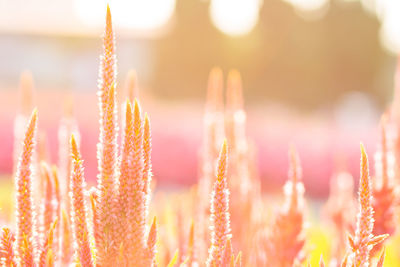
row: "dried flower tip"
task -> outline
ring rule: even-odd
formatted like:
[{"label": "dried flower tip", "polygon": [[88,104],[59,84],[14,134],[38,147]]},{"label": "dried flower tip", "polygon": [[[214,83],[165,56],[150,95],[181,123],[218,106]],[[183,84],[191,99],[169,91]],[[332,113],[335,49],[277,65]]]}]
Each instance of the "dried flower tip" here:
[{"label": "dried flower tip", "polygon": [[138,88],[137,75],[135,70],[129,70],[129,71],[126,78],[125,85],[125,91],[127,95],[127,98],[132,102],[133,102],[135,98],[139,97],[139,92]]},{"label": "dried flower tip", "polygon": [[243,103],[242,82],[241,77],[240,72],[234,69],[234,70],[229,71],[227,81],[227,93],[226,91],[227,96],[226,97],[227,109],[232,110],[239,110],[243,109]]},{"label": "dried flower tip", "polygon": [[207,94],[207,108],[208,110],[213,112],[218,111],[222,111],[223,109],[223,76],[222,71],[219,67],[214,67],[211,71],[209,75]]}]

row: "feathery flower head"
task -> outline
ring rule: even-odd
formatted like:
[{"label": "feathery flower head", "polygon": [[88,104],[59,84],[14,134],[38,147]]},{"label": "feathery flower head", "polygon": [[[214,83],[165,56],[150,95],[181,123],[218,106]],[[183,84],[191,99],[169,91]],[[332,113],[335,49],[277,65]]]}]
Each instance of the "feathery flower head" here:
[{"label": "feathery flower head", "polygon": [[295,149],[292,146],[289,152],[289,179],[284,188],[286,198],[285,209],[277,214],[271,230],[269,240],[266,241],[266,252],[268,256],[268,261],[272,264],[276,264],[283,267],[291,266],[297,261],[301,262],[303,259],[303,247],[305,243],[304,224],[304,212],[302,208],[304,200],[303,198],[304,188],[301,177],[301,169],[299,157]]},{"label": "feathery flower head", "polygon": [[115,217],[117,213],[117,203],[115,195],[115,184],[117,180],[118,151],[117,136],[118,131],[117,118],[117,108],[115,87],[116,85],[116,69],[115,38],[112,25],[111,12],[107,4],[106,25],[103,40],[103,53],[100,58],[99,83],[99,89],[100,127],[99,142],[97,151],[99,176],[98,174],[98,199],[94,216],[98,222],[94,222],[94,229],[97,253],[96,260],[99,265],[106,265],[111,262],[118,252],[118,244],[113,244],[113,240],[116,226]]},{"label": "feathery flower head", "polygon": [[120,226],[118,228],[119,233],[118,240],[115,241],[120,244],[124,238],[126,230],[124,226],[126,224],[125,217],[129,206],[128,203],[128,188],[131,176],[130,177],[131,169],[131,157],[133,137],[134,136],[132,107],[129,98],[126,101],[125,114],[126,112],[125,118],[124,139],[122,145],[122,151],[120,167],[119,186],[119,195],[118,193],[119,201],[120,213],[118,218]]},{"label": "feathery flower head", "polygon": [[112,259],[117,253],[118,248],[112,241],[116,225],[115,218],[117,206],[115,195],[115,183],[117,179],[118,152],[117,135],[118,132],[116,106],[115,84],[113,83],[109,91],[104,108],[104,113],[102,127],[100,131],[100,141],[98,145],[98,168],[99,172],[98,177],[98,193],[97,210],[96,208],[98,222],[93,225],[101,228],[93,231],[99,235],[95,235],[96,241],[96,247],[98,251],[99,265],[106,264],[102,261],[112,261]]},{"label": "feathery flower head", "polygon": [[15,173],[18,162],[19,157],[21,153],[22,148],[22,144],[27,124],[33,108],[34,99],[34,90],[32,74],[28,71],[24,71],[21,75],[20,79],[19,98],[19,110],[17,115],[14,121],[14,137],[13,158],[14,162],[13,171]]},{"label": "feathery flower head", "polygon": [[47,231],[45,243],[44,243],[39,256],[39,266],[42,267],[49,267],[53,266],[54,261],[53,258],[53,249],[54,231],[56,227],[58,218],[56,218]]},{"label": "feathery flower head", "polygon": [[148,116],[145,112],[143,127],[143,183],[143,189],[145,196],[146,200],[145,211],[145,216],[147,217],[149,212],[149,208],[151,197],[151,192],[152,172],[151,155],[152,147],[151,134],[150,125],[150,121]]},{"label": "feathery flower head", "polygon": [[2,258],[3,258],[1,263],[5,266],[13,267],[17,267],[15,254],[14,251],[14,244],[15,238],[9,228],[5,227],[3,227],[0,239],[0,246]]},{"label": "feathery flower head", "polygon": [[116,81],[116,66],[115,43],[115,38],[113,30],[111,14],[110,8],[108,4],[107,6],[106,19],[106,23],[105,30],[103,38],[103,53],[100,58],[99,81],[99,85],[100,111],[100,115],[102,115],[102,111],[107,101],[108,93],[112,86]]},{"label": "feathery flower head", "polygon": [[33,179],[32,170],[34,163],[32,163],[36,140],[37,116],[37,111],[35,108],[26,129],[21,154],[19,158],[15,179],[16,191],[16,211],[17,233],[16,235],[18,255],[20,259],[20,264],[27,266],[32,266],[34,259],[35,240],[34,239],[34,213],[32,189],[32,181]]},{"label": "feathery flower head", "polygon": [[130,153],[131,166],[129,173],[130,174],[127,191],[127,200],[128,206],[126,214],[126,220],[130,224],[127,228],[128,232],[124,242],[124,247],[128,256],[128,260],[132,262],[137,261],[142,257],[146,244],[145,227],[146,229],[146,205],[147,203],[144,191],[143,168],[143,125],[139,103],[136,99],[133,110],[133,126],[132,147]]},{"label": "feathery flower head", "polygon": [[221,263],[223,250],[224,246],[226,245],[227,239],[231,238],[231,236],[229,206],[229,190],[227,184],[227,143],[225,139],[220,152],[218,161],[216,179],[211,197],[211,206],[210,210],[211,214],[210,218],[211,220],[211,243],[207,262],[207,266],[212,266],[217,263],[217,267]]},{"label": "feathery flower head", "polygon": [[79,260],[83,267],[93,266],[93,261],[89,238],[89,233],[87,223],[87,206],[85,200],[85,184],[83,168],[83,162],[75,140],[74,135],[71,135],[71,155],[73,162],[73,170],[71,176],[70,194],[71,200],[71,212],[73,235],[74,235],[75,251],[76,256]]},{"label": "feathery flower head", "polygon": [[[391,175],[389,175],[389,166],[392,168],[395,167],[389,165],[389,159],[391,155],[388,150],[386,131],[387,120],[386,116],[383,116],[381,122],[381,139],[380,150],[375,154],[376,178],[380,178],[380,186],[376,181],[373,185],[373,192],[372,205],[374,212],[374,220],[373,234],[376,235],[386,234],[393,235],[396,229],[395,209],[396,205],[395,186]],[[384,243],[380,243],[372,249],[371,256],[376,255],[381,249]]]},{"label": "feathery flower head", "polygon": [[374,227],[373,208],[372,206],[371,179],[369,175],[369,171],[368,158],[364,146],[360,144],[361,153],[360,170],[360,178],[358,198],[359,202],[359,212],[357,216],[356,230],[354,238],[349,236],[349,242],[353,255],[353,264],[357,267],[364,267],[369,266],[370,252],[374,245],[381,243],[388,236],[386,235],[373,236],[372,232]]}]

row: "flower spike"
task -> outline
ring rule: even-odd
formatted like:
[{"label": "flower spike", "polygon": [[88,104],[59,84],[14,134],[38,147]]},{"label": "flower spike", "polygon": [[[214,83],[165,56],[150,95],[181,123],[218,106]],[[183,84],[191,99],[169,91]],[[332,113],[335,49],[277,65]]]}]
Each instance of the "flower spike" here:
[{"label": "flower spike", "polygon": [[108,4],[107,6],[106,19],[106,23],[105,30],[103,38],[103,53],[100,58],[99,81],[98,88],[99,86],[100,110],[100,115],[103,115],[102,112],[105,108],[109,92],[112,86],[116,81],[116,76],[117,72],[116,67],[115,42],[115,37],[112,24],[112,18],[110,9]]},{"label": "flower spike", "polygon": [[118,254],[118,244],[114,244],[113,240],[116,235],[116,229],[117,225],[114,218],[118,212],[118,204],[115,195],[117,177],[118,153],[117,135],[118,131],[117,118],[117,108],[115,87],[116,85],[116,71],[115,38],[113,30],[111,14],[109,6],[107,5],[106,23],[103,41],[103,53],[100,58],[99,83],[99,90],[98,94],[99,98],[100,118],[100,129],[98,149],[98,168],[99,172],[98,179],[98,200],[96,206],[95,216],[98,221],[94,223],[95,229],[94,229],[97,254],[97,263],[100,265],[109,265]]},{"label": "flower spike", "polygon": [[304,212],[302,208],[304,200],[303,198],[304,186],[301,180],[301,170],[299,157],[295,149],[291,146],[289,153],[289,179],[285,184],[284,189],[286,200],[285,207],[282,211],[278,213],[270,232],[266,247],[266,252],[269,262],[274,265],[283,266],[291,266],[297,261],[301,262],[304,256],[303,249],[305,243],[304,224]]},{"label": "flower spike", "polygon": [[151,163],[151,152],[152,148],[151,144],[151,140],[150,121],[148,116],[146,112],[144,119],[144,123],[143,128],[144,128],[143,139],[143,181],[144,185],[143,190],[146,197],[146,218],[148,214],[148,207],[150,203],[151,196],[150,196],[152,176],[151,169],[152,168]]},{"label": "flower spike", "polygon": [[126,212],[127,220],[130,224],[127,228],[128,232],[127,236],[131,237],[125,239],[124,246],[126,252],[128,256],[128,261],[132,262],[136,260],[141,259],[146,245],[146,238],[145,234],[146,222],[146,213],[145,209],[146,201],[146,197],[144,193],[143,168],[143,126],[140,107],[138,102],[136,99],[133,110],[133,131],[131,155],[130,154],[131,159],[130,180],[127,190],[128,204],[127,214]]},{"label": "flower spike", "polygon": [[354,238],[349,237],[349,242],[353,255],[353,264],[358,267],[359,266],[363,267],[369,265],[370,256],[370,252],[373,246],[383,241],[388,235],[374,236],[372,234],[374,223],[372,202],[371,183],[371,179],[369,175],[369,171],[368,158],[364,146],[360,143],[361,154],[360,169],[359,198],[359,212],[357,216],[357,221],[355,234]]},{"label": "flower spike", "polygon": [[209,255],[207,261],[207,266],[211,266],[214,264],[220,265],[222,258],[223,249],[226,244],[227,240],[231,238],[231,236],[229,206],[229,190],[227,184],[227,143],[225,139],[220,152],[218,162],[217,173],[211,200],[211,206],[210,210],[211,214],[211,223],[212,227],[211,236],[211,246],[209,250]]},{"label": "flower spike", "polygon": [[115,197],[115,182],[117,179],[118,151],[117,136],[118,128],[117,126],[115,92],[115,84],[113,84],[109,92],[104,113],[103,123],[104,128],[101,132],[100,137],[101,140],[98,146],[99,171],[98,178],[98,199],[96,213],[98,221],[95,225],[100,229],[95,229],[96,247],[98,251],[98,261],[100,265],[106,264],[113,261],[111,260],[117,255],[118,249],[117,245],[112,243],[115,235],[115,230],[116,226],[115,217],[117,206],[117,201]]},{"label": "flower spike", "polygon": [[94,266],[93,264],[92,255],[89,238],[89,233],[87,223],[87,207],[84,194],[85,190],[85,184],[83,168],[81,156],[75,140],[74,135],[71,135],[71,154],[73,166],[73,170],[71,176],[70,194],[71,200],[71,212],[73,235],[74,235],[75,251],[76,256],[84,267]]},{"label": "flower spike", "polygon": [[17,240],[17,250],[20,260],[20,264],[27,266],[32,266],[33,264],[35,252],[34,251],[35,246],[34,229],[34,218],[35,216],[33,204],[32,187],[32,179],[33,181],[32,169],[33,161],[32,163],[33,154],[35,150],[37,121],[37,110],[35,109],[32,114],[25,132],[21,154],[19,158],[15,179],[16,179],[16,198],[17,196],[16,209],[17,232],[16,236]]},{"label": "flower spike", "polygon": [[14,246],[13,246],[15,239],[9,228],[3,226],[2,230],[0,242],[1,254],[4,260],[3,264],[6,266],[12,267],[16,267],[17,266],[16,261],[14,250]]},{"label": "flower spike", "polygon": [[55,265],[53,265],[54,263],[52,254],[53,248],[54,233],[57,223],[57,217],[54,222],[51,225],[46,236],[46,239],[40,254],[39,263],[39,267],[50,267]]}]

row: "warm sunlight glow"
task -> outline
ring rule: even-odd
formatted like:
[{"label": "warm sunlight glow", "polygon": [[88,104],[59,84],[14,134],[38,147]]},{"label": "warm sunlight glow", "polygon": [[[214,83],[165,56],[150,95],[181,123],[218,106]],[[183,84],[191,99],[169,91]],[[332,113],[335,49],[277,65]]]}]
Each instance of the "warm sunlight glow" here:
[{"label": "warm sunlight glow", "polygon": [[210,13],[211,19],[215,26],[220,30],[225,33],[229,35],[236,36],[244,35],[250,32],[254,28],[257,23],[259,16],[260,0],[212,0],[210,6]]},{"label": "warm sunlight glow", "polygon": [[301,10],[308,11],[318,10],[319,9],[323,7],[328,1],[326,0],[290,0],[291,3],[297,8]]},{"label": "warm sunlight glow", "polygon": [[398,15],[400,11],[400,2],[396,0],[392,1],[388,0],[378,0],[377,11],[376,9],[377,14],[381,19],[382,23],[380,31],[380,35],[381,41],[385,48],[394,53],[398,53],[400,50],[400,18]]},{"label": "warm sunlight glow", "polygon": [[[113,14],[115,24],[120,27],[141,30],[154,30],[159,28],[166,24],[173,14],[175,7],[175,0],[148,0],[144,1],[138,0],[132,0],[128,1],[124,0],[115,0],[110,3]],[[100,26],[105,15],[105,11],[104,7],[107,1],[103,0],[75,0],[75,8],[79,18],[88,25],[95,26]]]}]

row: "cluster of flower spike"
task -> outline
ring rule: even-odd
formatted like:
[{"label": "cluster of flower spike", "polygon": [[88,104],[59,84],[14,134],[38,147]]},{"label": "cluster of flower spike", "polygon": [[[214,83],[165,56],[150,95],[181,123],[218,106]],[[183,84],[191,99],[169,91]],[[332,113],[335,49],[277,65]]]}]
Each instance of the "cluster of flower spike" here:
[{"label": "cluster of flower spike", "polygon": [[[284,187],[285,204],[274,216],[268,216],[261,196],[260,185],[255,166],[255,148],[245,134],[246,116],[243,106],[241,76],[235,69],[229,72],[227,82],[226,105],[223,96],[223,74],[219,68],[214,68],[210,74],[204,121],[204,140],[200,155],[200,180],[189,197],[191,212],[178,208],[176,215],[176,245],[180,249],[172,255],[166,228],[164,214],[149,221],[152,185],[151,144],[150,118],[142,112],[137,96],[136,73],[128,73],[126,102],[120,107],[117,102],[115,41],[110,10],[108,7],[100,66],[99,89],[100,132],[97,150],[98,166],[97,186],[87,188],[85,180],[84,161],[80,152],[80,139],[78,127],[69,101],[59,129],[59,165],[50,167],[36,147],[38,114],[35,109],[29,118],[28,111],[32,105],[32,79],[27,73],[22,77],[23,107],[15,122],[15,155],[16,228],[3,227],[0,239],[1,266],[139,266],[225,267],[254,266],[300,266],[309,260],[310,250],[307,246],[306,224],[307,220],[305,192],[299,155],[293,146],[289,152],[289,178]],[[336,227],[338,240],[333,247],[331,266],[368,267],[377,259],[377,267],[383,267],[385,253],[383,241],[395,232],[395,209],[398,202],[395,198],[395,177],[399,172],[398,134],[389,135],[399,130],[395,107],[393,113],[381,121],[381,141],[376,157],[376,176],[370,178],[367,154],[361,144],[361,162],[357,217],[349,207],[352,202],[352,177],[344,172],[336,174],[332,184],[332,193],[328,204],[329,216]],[[122,111],[121,133],[118,126],[118,109]],[[321,255],[320,266],[326,266]],[[188,216],[191,223],[187,234]],[[379,259],[374,258],[381,251]]]}]

